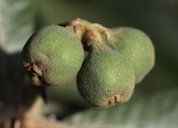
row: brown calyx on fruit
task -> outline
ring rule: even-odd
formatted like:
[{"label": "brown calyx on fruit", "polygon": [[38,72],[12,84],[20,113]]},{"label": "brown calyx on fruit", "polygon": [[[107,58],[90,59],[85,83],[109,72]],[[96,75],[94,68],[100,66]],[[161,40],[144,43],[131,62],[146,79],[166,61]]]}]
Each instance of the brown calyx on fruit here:
[{"label": "brown calyx on fruit", "polygon": [[111,96],[105,100],[104,101],[101,105],[103,107],[109,107],[113,106],[118,103],[121,102],[122,102],[122,95],[118,94],[117,95]]},{"label": "brown calyx on fruit", "polygon": [[33,85],[39,86],[43,83],[41,83],[42,79],[42,68],[40,63],[25,63],[24,61],[24,67],[28,74],[32,76],[32,80],[31,78]]}]

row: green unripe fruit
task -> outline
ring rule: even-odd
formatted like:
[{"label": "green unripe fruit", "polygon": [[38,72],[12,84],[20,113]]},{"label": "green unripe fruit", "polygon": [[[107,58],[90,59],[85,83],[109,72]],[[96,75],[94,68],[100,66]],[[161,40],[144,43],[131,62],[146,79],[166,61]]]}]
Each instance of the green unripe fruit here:
[{"label": "green unripe fruit", "polygon": [[82,45],[78,39],[71,33],[64,28],[56,25],[51,25],[43,28],[39,31],[33,35],[31,37],[27,42],[23,49],[22,58],[25,69],[29,75],[34,85],[42,85],[40,84],[49,85],[63,85],[69,82],[76,77],[77,74],[83,62],[84,56],[84,51]]},{"label": "green unripe fruit", "polygon": [[77,83],[78,89],[80,93],[90,104],[94,106],[105,107],[112,106],[119,102],[124,102],[128,101],[132,94],[134,89],[135,81],[135,77],[134,72],[132,68],[121,54],[115,51],[111,50],[112,51],[104,51],[94,52],[90,53],[84,62],[81,69],[78,74],[77,79]]},{"label": "green unripe fruit", "polygon": [[155,57],[154,48],[150,39],[146,34],[139,30],[133,28],[125,27],[121,27],[119,28],[113,29],[111,33],[114,38],[115,39],[111,40],[110,44],[112,47],[114,49],[118,51],[127,58],[130,63],[133,66],[136,78],[136,83],[139,83],[148,73],[153,67],[155,59]]}]

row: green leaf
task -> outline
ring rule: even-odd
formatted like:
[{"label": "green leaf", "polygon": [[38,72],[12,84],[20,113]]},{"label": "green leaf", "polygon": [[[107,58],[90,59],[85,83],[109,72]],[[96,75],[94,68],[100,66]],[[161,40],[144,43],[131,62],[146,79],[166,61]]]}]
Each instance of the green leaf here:
[{"label": "green leaf", "polygon": [[88,128],[141,128],[160,128],[177,127],[178,125],[178,120],[177,122],[178,114],[178,100],[177,102],[178,94],[178,90],[176,89],[174,90],[158,92],[149,97],[147,97],[142,94],[135,94],[128,103],[124,104],[121,104],[111,108],[103,109],[93,108],[73,115],[73,116],[69,117],[64,120],[65,121],[72,125],[77,127]]},{"label": "green leaf", "polygon": [[1,48],[10,53],[18,51],[20,51],[28,38],[32,34],[34,25],[34,12],[35,8],[32,3],[33,3],[32,0],[1,0],[0,3],[0,42]]}]

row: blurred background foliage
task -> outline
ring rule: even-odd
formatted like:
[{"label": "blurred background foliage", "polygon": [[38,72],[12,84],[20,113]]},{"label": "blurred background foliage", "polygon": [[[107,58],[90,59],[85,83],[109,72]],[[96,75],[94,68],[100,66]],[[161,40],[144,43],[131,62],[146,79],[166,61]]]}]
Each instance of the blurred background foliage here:
[{"label": "blurred background foliage", "polygon": [[[178,0],[133,0],[135,1],[127,0],[59,0],[25,0],[27,1],[19,0],[0,0],[0,44],[2,49],[8,53],[12,54],[13,53],[20,52],[25,42],[31,34],[45,25],[56,24],[72,20],[78,17],[85,19],[89,21],[99,23],[107,27],[128,26],[140,29],[149,35],[152,40],[155,47],[156,55],[156,64],[154,68],[140,84],[136,86],[134,94],[128,104],[119,105],[110,109],[100,109],[90,108],[86,112],[82,112],[71,117],[68,117],[72,113],[76,113],[89,107],[85,101],[81,98],[77,90],[75,80],[67,86],[62,88],[52,87],[47,89],[47,93],[49,97],[49,104],[44,108],[44,112],[47,116],[54,112],[60,120],[68,116],[64,121],[74,124],[80,124],[86,122],[91,125],[94,122],[104,123],[113,122],[117,123],[123,126],[128,122],[128,127],[133,125],[133,121],[138,124],[134,126],[142,126],[146,124],[155,123],[155,126],[163,126],[162,122],[169,118],[161,118],[163,116],[168,116],[176,118],[173,114],[178,113],[177,102],[178,82],[178,12]],[[5,76],[1,72],[1,80]],[[153,121],[159,118],[160,122]],[[147,123],[142,122],[144,120],[148,120]],[[0,64],[3,65],[2,57]],[[142,118],[143,114],[148,117]],[[137,119],[142,123],[137,123]],[[176,122],[173,118],[172,120],[173,123]],[[173,107],[175,110],[170,112]],[[159,111],[159,114],[153,115]],[[159,107],[163,107],[163,109],[159,109]],[[113,118],[109,119],[113,114]],[[0,85],[4,84],[2,81]]]}]

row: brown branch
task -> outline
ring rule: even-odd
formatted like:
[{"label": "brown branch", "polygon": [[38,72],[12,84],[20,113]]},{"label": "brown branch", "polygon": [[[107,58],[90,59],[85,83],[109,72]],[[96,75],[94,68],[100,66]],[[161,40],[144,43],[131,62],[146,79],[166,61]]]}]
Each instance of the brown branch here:
[{"label": "brown branch", "polygon": [[56,121],[54,120],[48,119],[42,116],[35,117],[27,115],[25,115],[21,121],[20,128],[70,128],[70,126],[61,122]]}]

